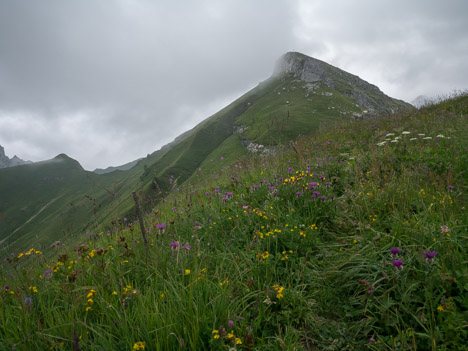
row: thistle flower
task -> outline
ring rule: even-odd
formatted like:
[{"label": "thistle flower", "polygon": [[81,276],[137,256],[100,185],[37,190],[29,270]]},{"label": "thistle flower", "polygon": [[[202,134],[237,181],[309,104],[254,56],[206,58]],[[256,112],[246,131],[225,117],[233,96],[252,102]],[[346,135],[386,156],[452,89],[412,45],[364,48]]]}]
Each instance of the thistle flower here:
[{"label": "thistle flower", "polygon": [[438,254],[436,251],[432,251],[432,252],[428,250],[426,250],[425,253],[426,258],[430,261]]},{"label": "thistle flower", "polygon": [[394,255],[394,256],[400,253],[401,253],[401,249],[398,247],[394,247],[390,249],[392,255]]},{"label": "thistle flower", "polygon": [[191,246],[189,245],[185,245],[181,247],[183,248],[183,249],[188,252],[191,248]]},{"label": "thistle flower", "polygon": [[402,269],[403,261],[401,260],[393,260],[392,263],[392,265],[399,269]]},{"label": "thistle flower", "polygon": [[175,249],[180,246],[179,242],[174,242],[174,241],[170,243],[170,246],[174,249]]},{"label": "thistle flower", "polygon": [[450,233],[451,230],[450,229],[447,225],[443,225],[439,228],[441,228],[441,232],[444,234]]}]

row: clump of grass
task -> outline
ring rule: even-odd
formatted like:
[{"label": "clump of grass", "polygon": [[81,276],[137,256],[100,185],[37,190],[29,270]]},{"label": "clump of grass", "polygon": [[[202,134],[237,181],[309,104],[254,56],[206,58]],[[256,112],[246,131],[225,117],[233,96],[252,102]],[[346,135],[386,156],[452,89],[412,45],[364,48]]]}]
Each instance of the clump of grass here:
[{"label": "clump of grass", "polygon": [[140,238],[140,223],[125,219],[115,220],[112,229],[89,235],[73,250],[56,246],[52,262],[33,249],[8,259],[1,274],[0,311],[0,348],[24,350],[38,349],[135,350],[209,349],[216,350],[236,349],[419,350],[462,350],[468,337],[466,326],[468,306],[466,197],[468,160],[466,150],[468,99],[463,96],[410,113],[325,126],[317,136],[300,139],[301,155],[288,148],[278,150],[276,156],[259,157],[228,165],[217,171],[217,178],[204,178],[201,186],[183,186],[174,190],[154,211],[142,217],[149,247],[148,252]]}]

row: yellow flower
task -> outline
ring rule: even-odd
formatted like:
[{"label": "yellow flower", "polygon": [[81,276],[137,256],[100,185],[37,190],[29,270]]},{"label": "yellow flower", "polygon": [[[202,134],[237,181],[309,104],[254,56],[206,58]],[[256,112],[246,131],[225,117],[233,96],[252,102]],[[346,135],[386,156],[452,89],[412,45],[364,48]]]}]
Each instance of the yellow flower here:
[{"label": "yellow flower", "polygon": [[441,305],[440,304],[437,308],[438,311],[444,311],[445,310],[443,306]]},{"label": "yellow flower", "polygon": [[25,254],[21,253],[19,254],[18,254],[17,258],[20,258]]},{"label": "yellow flower", "polygon": [[37,287],[35,286],[31,286],[30,285],[29,290],[31,290],[35,293],[39,292],[38,291]]},{"label": "yellow flower", "polygon": [[190,269],[185,269],[185,275],[189,275],[191,273]]},{"label": "yellow flower", "polygon": [[134,344],[133,349],[134,351],[141,350],[145,350],[146,342],[143,342],[139,341]]},{"label": "yellow flower", "polygon": [[86,306],[86,312],[90,311],[91,309],[92,311],[92,308],[88,306],[87,308]]},{"label": "yellow flower", "polygon": [[116,291],[114,291],[113,290],[112,295],[118,295]]},{"label": "yellow flower", "polygon": [[240,338],[236,338],[235,341],[236,344],[242,344],[242,342]]},{"label": "yellow flower", "polygon": [[234,338],[235,337],[234,333],[231,332],[227,334],[227,338],[230,339]]}]

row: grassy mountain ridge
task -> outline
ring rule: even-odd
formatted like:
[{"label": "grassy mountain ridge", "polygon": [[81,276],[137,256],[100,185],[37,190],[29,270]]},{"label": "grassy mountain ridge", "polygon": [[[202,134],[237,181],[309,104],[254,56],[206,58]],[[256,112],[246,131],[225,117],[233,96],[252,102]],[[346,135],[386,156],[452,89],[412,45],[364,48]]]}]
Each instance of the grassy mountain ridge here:
[{"label": "grassy mountain ridge", "polygon": [[[179,190],[175,189],[143,219],[149,246],[146,250],[137,223],[121,219],[112,233],[94,233],[70,248],[57,247],[51,259],[45,260],[37,249],[24,251],[7,260],[0,271],[0,349],[35,349],[216,350],[466,350],[468,305],[467,232],[468,144],[468,97],[464,95],[418,111],[323,124],[315,134],[298,138],[294,147],[280,145],[275,154],[253,154],[233,164],[213,159],[215,177],[204,174],[204,184],[182,184]],[[220,145],[241,142],[233,134]]]},{"label": "grassy mountain ridge", "polygon": [[[297,78],[298,71],[277,73],[189,131],[181,135],[171,143],[141,160],[131,169],[124,171],[119,170],[101,175],[71,168],[77,174],[63,182],[53,182],[47,192],[24,192],[20,197],[10,191],[8,174],[0,170],[0,180],[5,184],[4,191],[8,193],[9,202],[14,204],[0,219],[0,236],[3,251],[22,250],[38,240],[46,246],[60,238],[75,237],[88,231],[95,231],[110,218],[120,218],[133,215],[133,201],[130,193],[135,191],[142,194],[142,206],[147,210],[159,203],[175,185],[180,186],[189,179],[192,184],[202,180],[204,175],[209,174],[219,168],[221,157],[224,165],[230,164],[252,152],[261,152],[265,150],[273,150],[280,145],[318,130],[321,124],[342,120],[346,121],[374,113],[388,113],[389,105],[396,109],[412,109],[409,105],[389,98],[357,77],[328,65],[323,69],[318,67],[323,77],[312,82],[304,81]],[[302,66],[309,67],[304,63],[316,61],[306,56],[293,55],[288,62],[302,61]],[[373,112],[359,102],[366,104],[372,102]],[[16,238],[12,244],[7,238]],[[28,168],[32,173],[35,168]]]}]

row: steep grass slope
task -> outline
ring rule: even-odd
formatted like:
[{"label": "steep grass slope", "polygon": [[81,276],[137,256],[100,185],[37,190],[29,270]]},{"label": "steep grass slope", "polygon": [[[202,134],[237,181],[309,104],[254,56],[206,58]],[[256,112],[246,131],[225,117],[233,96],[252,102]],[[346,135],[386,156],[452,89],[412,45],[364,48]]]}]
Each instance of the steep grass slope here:
[{"label": "steep grass slope", "polygon": [[29,350],[33,349],[216,350],[466,350],[468,306],[467,226],[468,154],[468,99],[465,95],[416,112],[328,124],[315,135],[301,138],[291,147],[279,148],[274,156],[256,156],[214,170],[215,178],[206,174],[202,186],[182,185],[143,218],[143,230],[148,240],[148,248],[144,245],[139,223],[122,217],[109,231],[95,232],[73,248],[56,247],[53,260],[45,260],[37,248],[18,253],[3,263],[0,280],[0,349]]},{"label": "steep grass slope", "polygon": [[[273,76],[191,130],[183,134],[170,144],[140,161],[132,169],[99,175],[76,168],[70,163],[70,172],[63,181],[61,172],[69,172],[63,168],[57,169],[49,163],[38,168],[33,165],[16,168],[9,172],[0,171],[0,180],[3,185],[0,192],[9,201],[2,201],[0,212],[0,237],[3,253],[21,250],[33,245],[43,250],[57,240],[73,240],[112,218],[128,217],[133,215],[132,191],[142,193],[141,204],[146,211],[162,200],[172,188],[178,188],[188,180],[193,184],[203,180],[206,174],[210,174],[222,164],[228,165],[251,152],[270,152],[285,143],[318,130],[321,124],[341,120],[346,121],[377,113],[390,113],[397,110],[413,109],[409,104],[389,98],[373,86],[357,77],[325,63],[297,53],[288,53],[280,61],[286,66],[276,70]],[[46,169],[51,180],[47,186],[42,186],[42,169]],[[15,172],[27,174],[29,178],[15,177]],[[22,189],[16,193],[15,188]]]}]

